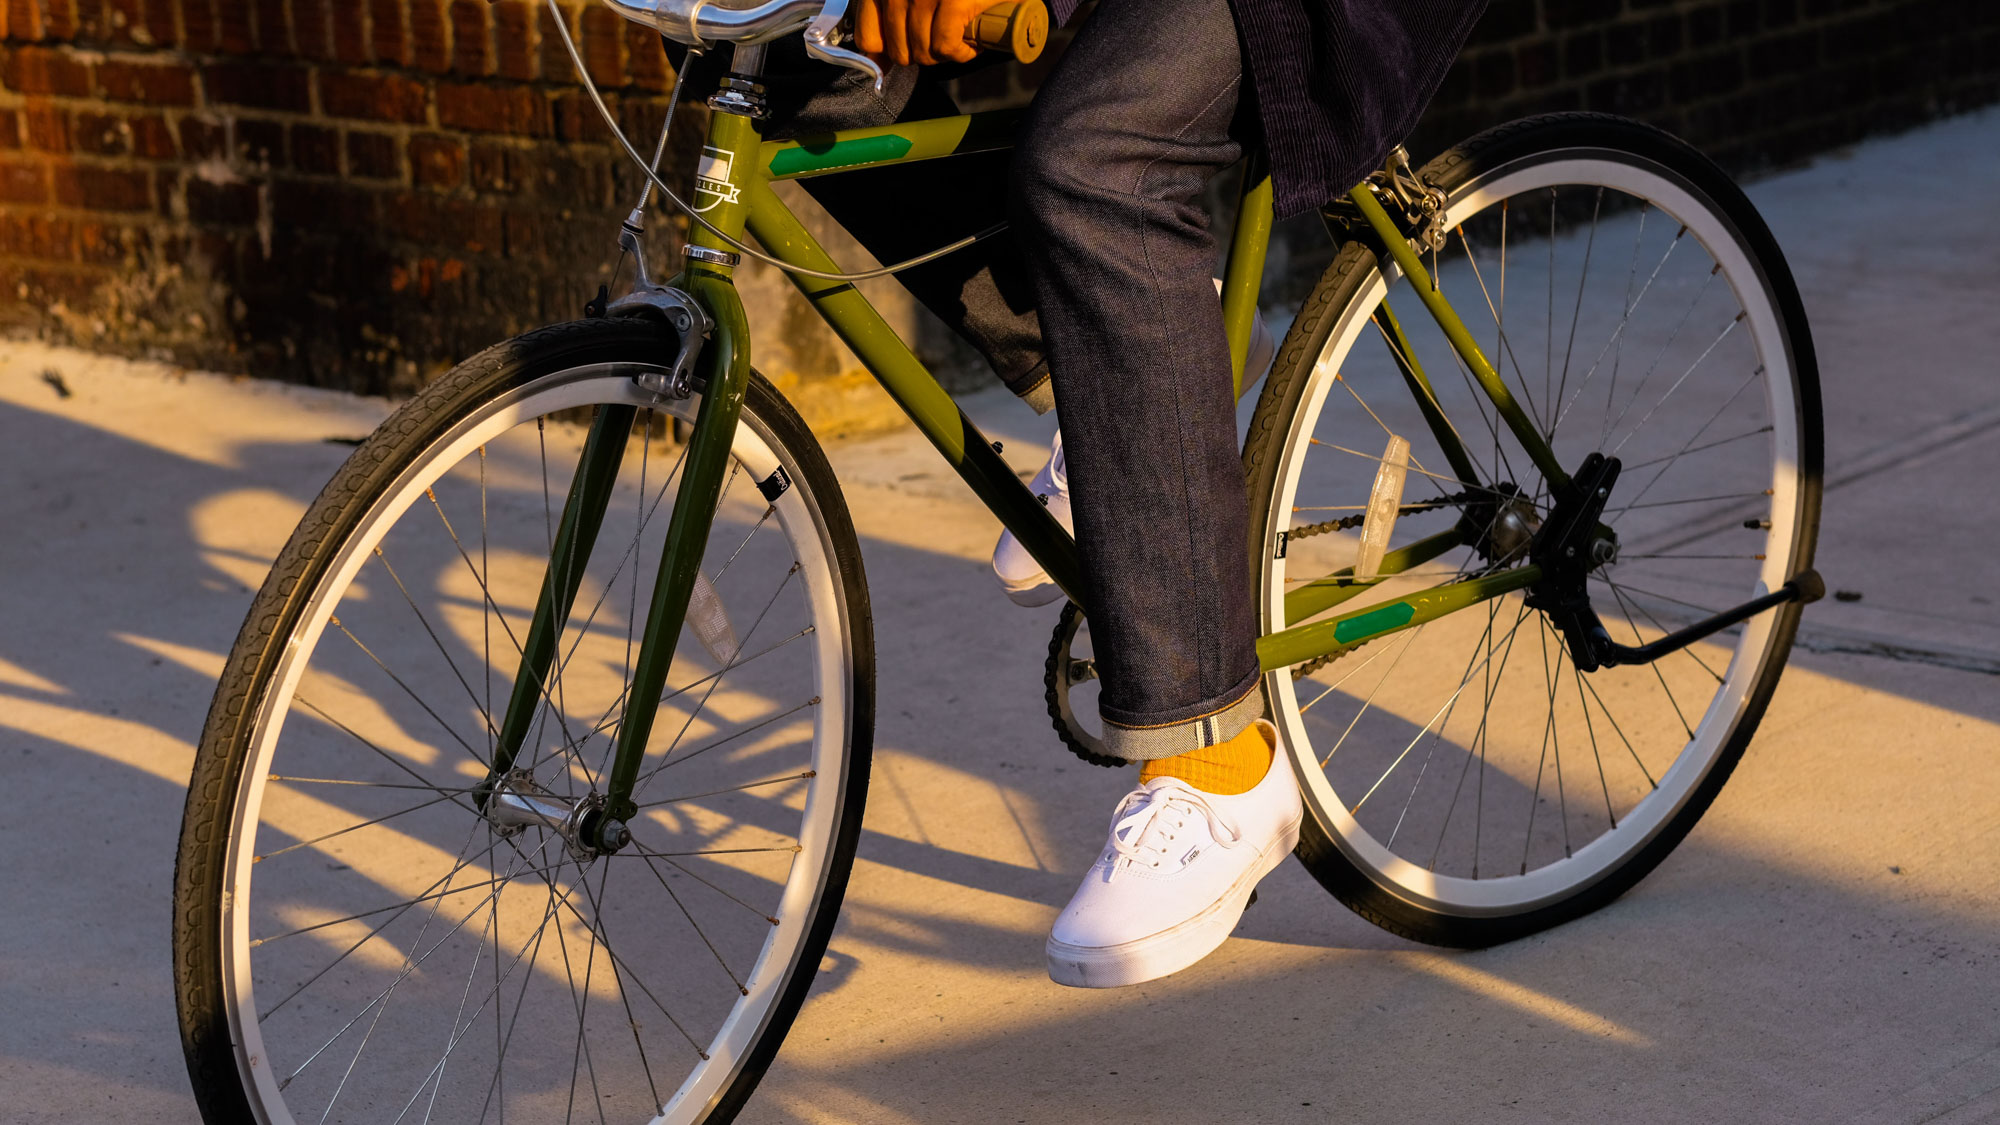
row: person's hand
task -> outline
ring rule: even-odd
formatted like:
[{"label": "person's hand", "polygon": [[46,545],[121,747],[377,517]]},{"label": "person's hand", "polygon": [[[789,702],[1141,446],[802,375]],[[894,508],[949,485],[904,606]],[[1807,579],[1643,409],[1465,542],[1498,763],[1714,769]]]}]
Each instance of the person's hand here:
[{"label": "person's hand", "polygon": [[879,61],[899,65],[930,65],[942,62],[970,62],[977,57],[976,49],[964,42],[968,31],[989,0],[860,0],[854,21],[856,48]]}]

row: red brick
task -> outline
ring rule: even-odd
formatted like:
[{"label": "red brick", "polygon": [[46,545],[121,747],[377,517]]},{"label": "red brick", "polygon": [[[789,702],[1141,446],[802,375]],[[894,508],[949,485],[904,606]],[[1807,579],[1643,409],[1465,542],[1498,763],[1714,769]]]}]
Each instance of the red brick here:
[{"label": "red brick", "polygon": [[541,60],[541,74],[544,79],[555,81],[570,81],[574,79],[574,66],[560,36],[559,26],[567,26],[573,39],[580,34],[573,14],[565,8],[563,25],[558,25],[554,15],[545,4],[535,4]]},{"label": "red brick", "polygon": [[128,21],[124,13],[115,12],[109,0],[76,0],[77,10],[77,37],[79,42],[102,44],[130,40],[123,30]]},{"label": "red brick", "polygon": [[455,139],[438,136],[417,136],[408,141],[408,153],[413,180],[417,186],[448,190],[458,187],[463,177],[466,157],[464,145]]},{"label": "red brick", "polygon": [[173,5],[167,0],[144,0],[143,32],[134,30],[134,39],[143,44],[162,47],[173,46],[177,41],[177,30]]},{"label": "red brick", "polygon": [[190,49],[198,51],[214,50],[220,46],[220,32],[212,0],[175,0],[181,11],[184,44]]},{"label": "red brick", "polygon": [[377,61],[400,65],[409,64],[409,46],[403,23],[404,7],[400,0],[370,0],[369,6],[372,54]]},{"label": "red brick", "polygon": [[235,158],[244,163],[267,166],[284,166],[284,126],[276,122],[256,119],[238,119],[234,125],[233,145]]},{"label": "red brick", "polygon": [[543,146],[533,149],[516,149],[511,152],[508,160],[509,190],[524,197],[544,199],[559,207],[581,206],[592,207],[610,204],[614,164],[609,157],[583,154]]},{"label": "red brick", "polygon": [[207,64],[202,70],[202,80],[207,102],[211,105],[235,105],[302,113],[311,110],[309,73],[304,67],[227,62]]},{"label": "red brick", "polygon": [[293,167],[304,172],[327,175],[340,175],[340,146],[338,134],[332,129],[309,125],[293,125],[291,129],[290,142],[291,162]]},{"label": "red brick", "polygon": [[72,124],[75,151],[99,156],[120,156],[130,153],[132,140],[131,131],[123,119],[113,115],[86,112],[77,114]]},{"label": "red brick", "polygon": [[349,234],[355,230],[374,229],[377,219],[377,192],[354,185],[317,181],[279,179],[272,184],[272,218],[278,225],[305,230],[325,230]]},{"label": "red brick", "polygon": [[215,0],[218,38],[221,49],[232,54],[250,54],[257,51],[250,0]]},{"label": "red brick", "polygon": [[295,53],[292,37],[290,6],[287,0],[257,0],[255,7],[257,49],[267,57],[293,57]]},{"label": "red brick", "polygon": [[497,48],[497,72],[500,76],[519,81],[529,81],[535,78],[536,45],[533,36],[538,23],[531,17],[534,9],[524,4],[504,0],[491,8],[495,24],[494,37]]},{"label": "red brick", "polygon": [[185,66],[172,63],[160,64],[119,59],[109,59],[97,64],[95,71],[99,95],[110,100],[138,102],[161,106],[192,106],[195,102],[194,73]]},{"label": "red brick", "polygon": [[6,53],[4,63],[0,63],[0,85],[13,92],[22,94],[85,97],[90,95],[89,67],[63,50],[43,47],[23,46]]},{"label": "red brick", "polygon": [[440,0],[405,0],[409,23],[411,57],[416,67],[435,74],[448,73],[451,62],[451,51],[445,19]]},{"label": "red brick", "polygon": [[192,222],[233,225],[247,225],[256,222],[260,216],[258,192],[254,185],[242,182],[214,183],[200,179],[191,179],[186,186],[187,215]]},{"label": "red brick", "polygon": [[0,214],[0,255],[70,262],[76,258],[76,231],[71,222],[53,215]]},{"label": "red brick", "polygon": [[483,0],[452,0],[449,11],[454,49],[452,67],[459,74],[476,77],[484,77],[494,72],[491,30],[488,19],[489,5]]},{"label": "red brick", "polygon": [[[333,38],[330,32],[329,7],[327,0],[292,0],[290,7],[295,49],[300,57],[330,62],[334,57]],[[344,20],[359,19],[347,4],[341,4],[339,18]]]},{"label": "red brick", "polygon": [[508,170],[508,150],[498,145],[476,143],[471,146],[469,164],[472,186],[475,190],[499,192],[509,190],[511,185]]},{"label": "red brick", "polygon": [[87,306],[92,302],[100,286],[111,279],[102,269],[73,269],[45,268],[22,265],[0,266],[0,292],[24,294],[29,302],[44,304],[60,301],[79,306]]},{"label": "red brick", "polygon": [[549,104],[535,91],[526,87],[469,85],[440,83],[437,88],[438,118],[440,126],[477,132],[507,133],[517,135],[548,136],[550,132]]},{"label": "red brick", "polygon": [[44,23],[48,38],[55,40],[69,40],[76,35],[78,27],[71,0],[42,0]]},{"label": "red brick", "polygon": [[144,20],[142,0],[109,0],[104,6],[104,39],[119,44],[135,43],[151,46],[152,39]]},{"label": "red brick", "polygon": [[626,84],[623,44],[623,28],[626,21],[616,13],[600,5],[593,5],[584,9],[582,22],[584,35],[579,44],[591,79],[601,87],[621,87]]},{"label": "red brick", "polygon": [[409,123],[423,123],[427,116],[427,93],[424,86],[412,80],[392,75],[370,75],[322,71],[319,75],[322,110],[329,117]]},{"label": "red brick", "polygon": [[336,60],[352,65],[360,65],[371,61],[370,35],[363,9],[355,0],[342,0],[332,4],[332,27],[333,54]]},{"label": "red brick", "polygon": [[631,21],[622,21],[625,31],[630,82],[643,88],[663,92],[670,88],[672,77],[660,35]]},{"label": "red brick", "polygon": [[36,41],[45,37],[45,29],[38,0],[6,0],[5,11],[5,22],[7,26],[7,37],[16,40]]},{"label": "red brick", "polygon": [[141,232],[133,228],[92,222],[84,222],[74,225],[75,259],[86,264],[119,265],[133,258],[144,241]]},{"label": "red brick", "polygon": [[132,140],[132,150],[135,155],[151,159],[166,160],[176,158],[178,154],[172,131],[163,116],[156,114],[148,114],[129,118],[127,122]]},{"label": "red brick", "polygon": [[398,142],[395,137],[385,134],[354,130],[348,132],[346,141],[348,176],[401,181],[403,174]]},{"label": "red brick", "polygon": [[146,211],[153,207],[150,177],[143,171],[82,165],[56,167],[54,174],[54,198],[62,205],[97,211]]},{"label": "red brick", "polygon": [[531,260],[543,257],[546,253],[544,231],[551,218],[544,214],[514,211],[505,214],[504,227],[507,255],[519,259]]},{"label": "red brick", "polygon": [[[554,99],[554,112],[555,136],[567,142],[599,145],[611,143],[611,137],[595,105],[585,95],[578,93],[564,93]],[[615,115],[621,108],[620,98],[607,97],[606,102]]]},{"label": "red brick", "polygon": [[189,160],[201,160],[221,156],[226,146],[226,132],[224,126],[218,122],[192,117],[185,117],[180,122],[179,131],[182,150]]},{"label": "red brick", "polygon": [[389,229],[410,241],[429,246],[443,246],[462,249],[470,253],[501,253],[504,247],[503,216],[498,208],[462,200],[400,192],[386,201],[383,219]]},{"label": "red brick", "polygon": [[50,153],[65,154],[72,151],[74,142],[66,115],[60,110],[46,104],[30,104],[24,110],[27,144],[31,148]]}]

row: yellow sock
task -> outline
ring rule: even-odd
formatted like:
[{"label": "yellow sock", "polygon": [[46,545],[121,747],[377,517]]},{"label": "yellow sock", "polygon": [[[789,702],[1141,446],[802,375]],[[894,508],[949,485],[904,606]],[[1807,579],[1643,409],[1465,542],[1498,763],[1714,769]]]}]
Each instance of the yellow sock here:
[{"label": "yellow sock", "polygon": [[1201,791],[1218,795],[1237,795],[1253,789],[1264,777],[1272,764],[1274,747],[1264,734],[1261,724],[1254,723],[1229,741],[1175,756],[1145,761],[1140,776],[1141,785],[1159,777],[1174,777]]}]

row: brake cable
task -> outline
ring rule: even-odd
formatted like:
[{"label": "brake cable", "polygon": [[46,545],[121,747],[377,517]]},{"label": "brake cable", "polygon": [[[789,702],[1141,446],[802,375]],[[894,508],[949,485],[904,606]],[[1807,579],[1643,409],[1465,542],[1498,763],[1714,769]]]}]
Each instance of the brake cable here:
[{"label": "brake cable", "polygon": [[[555,27],[583,87],[608,130],[626,154],[647,177],[647,195],[655,189],[683,213],[738,252],[789,273],[837,282],[855,282],[888,276],[932,262],[1006,230],[1007,222],[998,223],[930,252],[888,266],[852,273],[816,270],[791,263],[752,248],[718,228],[682,198],[660,178],[656,167],[665,153],[667,139],[688,67],[686,59],[679,68],[654,162],[649,165],[621,129],[589,75],[584,60],[569,31],[557,0],[547,0],[547,5],[554,17]],[[690,54],[701,53],[690,47]]]}]

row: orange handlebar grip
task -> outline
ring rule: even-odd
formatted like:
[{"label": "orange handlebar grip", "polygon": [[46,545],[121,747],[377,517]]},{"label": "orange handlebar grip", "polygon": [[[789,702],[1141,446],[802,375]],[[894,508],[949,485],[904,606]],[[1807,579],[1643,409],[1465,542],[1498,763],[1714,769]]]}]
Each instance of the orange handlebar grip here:
[{"label": "orange handlebar grip", "polygon": [[1008,0],[987,9],[977,17],[968,32],[967,43],[981,49],[1006,52],[1022,63],[1032,62],[1040,56],[1048,41],[1050,26],[1049,12],[1043,0]]}]

